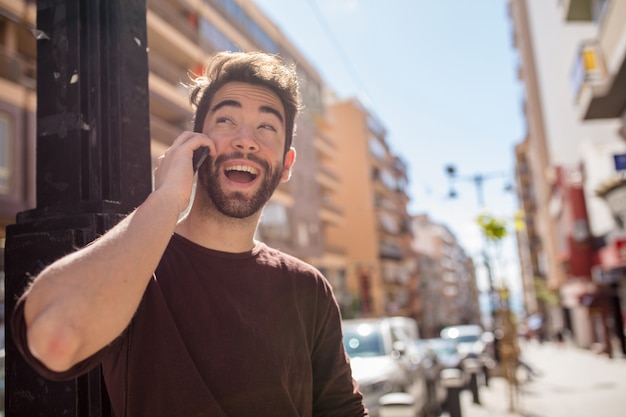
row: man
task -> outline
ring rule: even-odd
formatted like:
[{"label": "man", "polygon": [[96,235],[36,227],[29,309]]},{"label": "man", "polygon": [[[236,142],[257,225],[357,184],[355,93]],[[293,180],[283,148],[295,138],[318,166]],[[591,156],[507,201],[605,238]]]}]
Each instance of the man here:
[{"label": "man", "polygon": [[[196,109],[194,132],[183,132],[159,160],[155,172],[155,189],[134,212],[94,243],[57,261],[43,271],[17,303],[12,328],[19,349],[32,366],[45,377],[58,380],[76,377],[101,363],[115,416],[185,417],[190,416],[365,416],[365,411],[343,347],[339,310],[327,280],[314,268],[253,239],[264,205],[280,182],[288,181],[296,152],[291,146],[295,118],[300,106],[296,71],[274,56],[261,53],[219,53],[211,60],[204,76],[198,79],[190,97]],[[199,169],[195,197],[187,215],[179,219],[191,200],[194,174],[192,158],[195,149],[209,147],[209,157]]]}]

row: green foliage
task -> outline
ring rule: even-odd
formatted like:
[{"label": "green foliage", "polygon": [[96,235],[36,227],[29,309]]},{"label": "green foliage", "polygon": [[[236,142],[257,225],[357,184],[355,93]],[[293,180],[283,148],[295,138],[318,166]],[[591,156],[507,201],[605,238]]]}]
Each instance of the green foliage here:
[{"label": "green foliage", "polygon": [[507,236],[506,221],[502,219],[498,219],[487,213],[482,213],[476,220],[482,231],[485,238],[489,241],[493,242],[497,242],[501,240]]}]

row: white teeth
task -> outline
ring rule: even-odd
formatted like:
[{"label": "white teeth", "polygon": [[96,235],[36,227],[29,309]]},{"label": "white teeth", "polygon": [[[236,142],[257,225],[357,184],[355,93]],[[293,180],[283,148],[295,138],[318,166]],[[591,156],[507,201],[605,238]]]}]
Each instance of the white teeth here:
[{"label": "white teeth", "polygon": [[258,170],[250,166],[238,165],[234,165],[236,166],[230,166],[225,169],[227,171],[240,171],[247,172],[254,175],[258,175]]}]

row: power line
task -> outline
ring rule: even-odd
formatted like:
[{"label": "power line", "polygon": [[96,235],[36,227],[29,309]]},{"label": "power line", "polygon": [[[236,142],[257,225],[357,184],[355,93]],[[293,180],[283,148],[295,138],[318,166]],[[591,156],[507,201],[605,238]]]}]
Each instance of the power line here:
[{"label": "power line", "polygon": [[344,66],[353,79],[358,88],[364,93],[366,97],[371,97],[368,93],[365,85],[359,77],[358,72],[350,59],[348,54],[342,48],[341,44],[323,15],[315,0],[306,0],[315,15],[316,19],[322,28],[335,51],[339,56]]}]

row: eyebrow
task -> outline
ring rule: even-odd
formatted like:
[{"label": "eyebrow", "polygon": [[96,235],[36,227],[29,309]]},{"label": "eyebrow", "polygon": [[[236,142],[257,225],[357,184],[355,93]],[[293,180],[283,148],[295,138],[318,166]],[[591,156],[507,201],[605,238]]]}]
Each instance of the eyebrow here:
[{"label": "eyebrow", "polygon": [[[226,106],[230,106],[238,108],[242,108],[241,102],[234,100],[230,99],[226,99],[219,102],[213,106],[210,110],[211,114],[215,112],[221,108]],[[284,119],[280,111],[273,107],[264,105],[259,107],[259,110],[264,113],[268,113],[274,115],[279,119],[282,124],[284,124]]]}]

